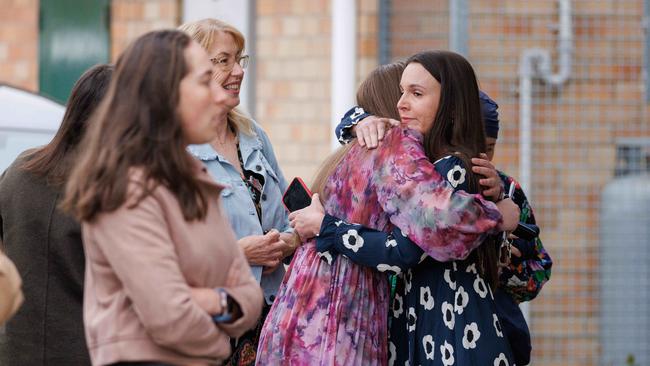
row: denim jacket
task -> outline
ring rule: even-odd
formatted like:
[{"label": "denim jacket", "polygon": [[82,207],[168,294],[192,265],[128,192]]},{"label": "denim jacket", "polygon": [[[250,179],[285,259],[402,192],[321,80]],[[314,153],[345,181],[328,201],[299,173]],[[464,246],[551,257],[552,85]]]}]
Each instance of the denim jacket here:
[{"label": "denim jacket", "polygon": [[[262,214],[261,227],[256,210],[248,190],[237,169],[221,156],[208,144],[188,146],[188,150],[205,164],[211,176],[218,182],[228,186],[221,194],[223,208],[238,239],[252,235],[261,235],[274,228],[281,232],[291,232],[288,219],[288,215],[282,203],[282,195],[287,187],[286,181],[279,167],[268,136],[257,123],[253,124],[255,136],[238,133],[239,144],[244,164],[244,169],[251,170],[264,175],[265,181],[261,198]],[[272,303],[285,273],[284,265],[280,265],[275,272],[262,276],[263,267],[259,266],[251,266],[254,276],[261,286],[267,303]]]}]

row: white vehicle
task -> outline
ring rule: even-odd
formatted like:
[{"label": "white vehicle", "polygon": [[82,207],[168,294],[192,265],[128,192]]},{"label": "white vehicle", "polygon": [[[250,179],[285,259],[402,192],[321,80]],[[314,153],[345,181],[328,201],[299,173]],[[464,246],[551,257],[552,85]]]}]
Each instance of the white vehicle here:
[{"label": "white vehicle", "polygon": [[49,143],[59,127],[65,111],[64,106],[43,96],[4,84],[0,84],[0,173],[6,169],[22,151]]}]

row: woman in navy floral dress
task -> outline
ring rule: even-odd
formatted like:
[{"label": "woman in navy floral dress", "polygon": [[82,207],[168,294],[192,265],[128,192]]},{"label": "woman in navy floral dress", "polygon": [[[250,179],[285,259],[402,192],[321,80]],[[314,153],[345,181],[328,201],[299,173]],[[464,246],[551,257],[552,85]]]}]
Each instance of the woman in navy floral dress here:
[{"label": "woman in navy floral dress", "polygon": [[[390,310],[389,365],[512,365],[512,355],[496,315],[494,299],[490,286],[495,284],[496,260],[492,261],[495,268],[487,268],[490,257],[485,253],[496,252],[496,243],[489,240],[482,246],[486,249],[478,256],[475,251],[467,260],[443,262],[450,258],[440,257],[415,245],[397,227],[390,234],[365,228],[359,225],[347,223],[326,215],[321,227],[321,233],[316,239],[317,250],[335,259],[342,255],[359,264],[399,274],[394,301]],[[411,58],[402,78],[403,95],[398,106],[403,124],[416,119],[419,123],[429,117],[434,120],[433,132],[437,128],[444,138],[433,146],[442,146],[436,153],[428,154],[432,147],[428,146],[427,155],[442,157],[434,163],[436,171],[456,190],[476,192],[477,186],[465,158],[470,155],[466,144],[456,145],[468,137],[455,135],[456,141],[448,141],[455,123],[463,123],[462,116],[476,125],[464,124],[468,132],[470,128],[479,151],[485,151],[483,130],[481,125],[478,98],[465,97],[465,103],[456,104],[455,114],[443,109],[429,116],[417,109],[422,97],[429,92],[415,80],[423,78],[422,69],[426,70],[441,86],[439,101],[455,97],[463,99],[450,85],[452,79],[445,72],[444,58],[449,54],[440,52],[425,52]],[[425,146],[432,141],[430,133],[425,139]],[[473,74],[468,63],[469,70],[460,71]],[[448,118],[449,114],[458,118],[455,120]],[[453,154],[462,150],[465,154]],[[486,276],[493,280],[489,283]]]},{"label": "woman in navy floral dress", "polygon": [[[509,348],[498,320],[491,288],[479,273],[475,259],[447,262],[439,262],[427,255],[396,228],[390,234],[343,222],[326,214],[317,240],[317,249],[322,253],[328,253],[333,256],[343,255],[358,263],[377,268],[385,266],[399,274],[395,294],[389,315],[390,324],[389,351],[389,365],[403,365],[408,361],[410,365],[511,365]],[[436,170],[457,190],[470,191],[466,177],[467,171],[459,157],[448,156],[434,163]],[[364,245],[356,251],[350,250],[349,240],[362,238]]]},{"label": "woman in navy floral dress", "polygon": [[[530,333],[522,312],[518,306],[519,303],[532,300],[538,295],[544,285],[550,278],[553,263],[538,234],[535,238],[512,237],[512,253],[509,264],[500,268],[499,279],[499,286],[494,293],[498,317],[503,327],[503,333],[509,341],[516,365],[526,365],[530,364],[531,344]],[[376,147],[376,141],[383,139],[388,118],[374,117],[358,106],[347,112],[335,130],[340,142],[344,144],[350,143],[355,134],[360,146]],[[487,94],[480,92],[480,99],[486,137],[487,158],[492,161],[498,137],[499,123],[498,105]],[[533,210],[520,184],[512,177],[501,171],[496,171],[504,187],[516,186],[511,198],[520,209],[519,222],[528,225],[536,225]],[[324,227],[320,229],[321,221],[315,221],[313,231],[321,230],[322,235],[333,228]],[[388,234],[381,233],[381,239],[375,233],[373,240],[388,241]],[[323,211],[316,205],[313,209],[317,212]],[[397,283],[392,281],[393,286]]]},{"label": "woman in navy floral dress", "polygon": [[[431,128],[432,117],[428,126],[417,120],[404,128],[394,129],[388,134],[381,149],[369,151],[355,146],[341,151],[340,160],[329,160],[319,174],[322,188],[313,190],[323,193],[325,207],[332,213],[347,220],[389,232],[395,226],[400,227],[428,253],[440,258],[452,259],[463,258],[474,248],[482,243],[486,232],[496,233],[498,228],[510,228],[517,218],[501,219],[512,215],[516,210],[509,210],[508,201],[495,205],[479,196],[462,192],[456,193],[438,173],[424,151],[422,133]],[[386,317],[390,307],[386,271],[394,271],[393,267],[377,266],[375,270],[358,265],[343,257],[334,258],[316,250],[316,240],[305,242],[296,252],[262,331],[257,360],[258,364],[327,365],[386,365],[388,360],[388,333]],[[380,100],[387,94],[385,88],[375,88],[376,84],[393,86],[388,106],[394,107],[400,95],[397,85],[402,68],[386,66],[375,71],[360,87],[361,99]],[[344,233],[345,244],[352,252],[365,246],[353,231]],[[508,213],[499,214],[504,207]]]}]

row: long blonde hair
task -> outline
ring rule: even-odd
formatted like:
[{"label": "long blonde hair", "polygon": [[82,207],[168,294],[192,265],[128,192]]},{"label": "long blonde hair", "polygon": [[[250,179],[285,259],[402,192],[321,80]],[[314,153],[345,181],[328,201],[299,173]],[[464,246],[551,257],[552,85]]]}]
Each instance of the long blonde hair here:
[{"label": "long blonde hair", "polygon": [[[367,112],[375,116],[388,117],[399,120],[399,114],[397,108],[397,104],[401,96],[399,85],[402,73],[406,65],[400,62],[382,65],[373,70],[358,88],[356,97],[358,105]],[[355,143],[350,143],[339,148],[327,157],[320,167],[314,179],[312,186],[312,192],[318,193],[323,201],[324,199],[324,189],[328,179]]]},{"label": "long blonde hair", "polygon": [[[225,33],[232,36],[238,49],[238,54],[235,56],[241,56],[245,48],[245,39],[242,33],[230,24],[214,18],[208,18],[200,20],[186,23],[177,28],[189,35],[192,39],[197,41],[207,52],[213,47],[219,33]],[[228,123],[237,131],[243,132],[248,135],[255,135],[252,119],[242,111],[237,108],[233,108],[228,114]]]}]

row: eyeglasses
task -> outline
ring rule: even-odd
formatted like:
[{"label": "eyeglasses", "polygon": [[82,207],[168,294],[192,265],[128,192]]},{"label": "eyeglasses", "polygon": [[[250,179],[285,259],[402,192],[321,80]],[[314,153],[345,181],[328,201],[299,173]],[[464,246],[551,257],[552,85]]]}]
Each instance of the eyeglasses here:
[{"label": "eyeglasses", "polygon": [[237,56],[236,58],[230,57],[219,57],[211,58],[210,61],[214,66],[218,67],[224,71],[229,71],[233,69],[235,64],[236,63],[240,65],[242,69],[246,69],[249,63],[250,57],[249,55],[245,55],[241,56]]}]

